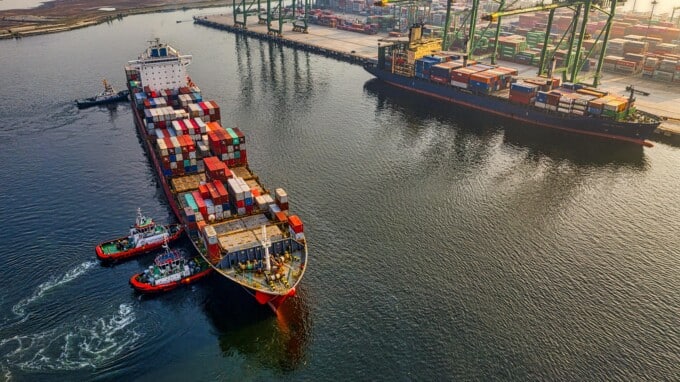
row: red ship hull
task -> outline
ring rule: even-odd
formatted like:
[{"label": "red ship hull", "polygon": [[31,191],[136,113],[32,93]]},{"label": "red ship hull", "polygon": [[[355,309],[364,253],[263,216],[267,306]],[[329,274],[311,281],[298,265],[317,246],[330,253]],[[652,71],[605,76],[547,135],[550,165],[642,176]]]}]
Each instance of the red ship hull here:
[{"label": "red ship hull", "polygon": [[197,281],[207,276],[212,272],[212,268],[208,268],[194,275],[183,278],[177,281],[166,284],[156,286],[139,281],[141,274],[142,273],[133,275],[130,279],[131,286],[137,291],[144,294],[156,294],[170,291],[182,285],[188,285]]},{"label": "red ship hull", "polygon": [[[102,247],[107,244],[126,239],[128,237],[123,237],[101,243],[96,246],[96,254],[99,260],[104,261],[118,261],[127,259],[160,249],[163,245],[162,241],[160,242],[124,251],[109,254],[105,253]],[[168,237],[168,241],[171,242],[177,240],[181,236],[184,231],[184,226],[178,225],[179,227],[177,231]]]}]

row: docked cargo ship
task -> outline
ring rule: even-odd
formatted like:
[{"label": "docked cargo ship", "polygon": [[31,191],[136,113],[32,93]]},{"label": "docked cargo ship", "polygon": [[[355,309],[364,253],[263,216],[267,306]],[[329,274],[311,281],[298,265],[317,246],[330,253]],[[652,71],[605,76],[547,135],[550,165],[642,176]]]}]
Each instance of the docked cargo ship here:
[{"label": "docked cargo ship", "polygon": [[201,91],[188,77],[186,68],[191,62],[193,56],[180,54],[177,50],[156,40],[152,42],[137,60],[129,61],[125,68],[135,124],[170,205],[176,217],[184,226],[196,250],[218,275],[241,286],[261,304],[267,304],[275,311],[287,298],[295,295],[296,289],[305,272],[308,256],[303,223],[297,215],[290,214],[288,195],[284,189],[278,188],[270,192],[248,165],[245,135],[240,128],[222,127],[220,108],[214,101],[204,100]]},{"label": "docked cargo ship", "polygon": [[379,79],[397,87],[469,108],[532,125],[649,145],[646,141],[661,122],[660,117],[635,109],[633,93],[627,98],[578,84],[562,83],[557,79],[542,77],[520,79],[516,69],[492,65],[485,65],[469,60],[463,55],[440,51],[441,39],[423,39],[421,26],[415,26],[411,28],[408,42],[398,42],[393,45],[380,47],[377,63],[367,63],[364,68]]}]

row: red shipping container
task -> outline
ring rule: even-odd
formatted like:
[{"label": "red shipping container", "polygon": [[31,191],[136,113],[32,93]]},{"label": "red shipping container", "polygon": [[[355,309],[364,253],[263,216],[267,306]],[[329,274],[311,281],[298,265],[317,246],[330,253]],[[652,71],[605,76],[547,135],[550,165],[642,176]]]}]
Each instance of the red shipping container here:
[{"label": "red shipping container", "polygon": [[303,231],[303,224],[302,222],[297,215],[292,215],[288,217],[288,221],[291,228],[295,233],[302,233]]},{"label": "red shipping container", "polygon": [[251,195],[252,193],[253,197],[257,197],[261,195],[259,190],[255,188],[252,188],[251,191]]},{"label": "red shipping container", "polygon": [[526,105],[530,104],[535,95],[531,93],[511,92],[509,98],[510,101]]},{"label": "red shipping container", "polygon": [[167,148],[168,154],[174,155],[175,154],[175,150],[174,145],[170,137],[163,138]]},{"label": "red shipping container", "polygon": [[448,84],[450,82],[447,78],[435,76],[436,75],[431,75],[430,78],[433,82],[444,84]]},{"label": "red shipping container", "polygon": [[204,217],[208,217],[207,210],[204,200],[199,191],[194,191],[193,190],[192,195],[199,209],[199,211]]},{"label": "red shipping container", "polygon": [[209,191],[207,185],[203,184],[200,184],[198,190],[201,196],[205,199],[205,198],[209,198]]},{"label": "red shipping container", "polygon": [[215,180],[212,182],[220,196],[220,204],[225,204],[229,203],[228,192],[224,184],[221,180]]},{"label": "red shipping container", "polygon": [[245,201],[243,200],[237,200],[236,202],[236,206],[237,208],[241,208],[245,207]]},{"label": "red shipping container", "polygon": [[215,187],[212,183],[209,183],[205,186],[207,186],[209,193],[209,198],[212,199],[215,204],[222,204],[222,202],[220,199],[220,195]]}]

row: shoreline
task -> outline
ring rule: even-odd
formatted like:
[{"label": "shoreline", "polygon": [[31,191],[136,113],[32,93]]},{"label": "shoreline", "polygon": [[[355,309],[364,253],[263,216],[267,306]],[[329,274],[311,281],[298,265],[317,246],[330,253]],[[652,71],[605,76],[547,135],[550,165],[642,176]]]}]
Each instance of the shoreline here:
[{"label": "shoreline", "polygon": [[[205,0],[187,0],[174,3],[153,3],[146,6],[141,6],[136,2],[130,2],[126,0],[100,1],[89,1],[84,9],[80,3],[73,4],[70,0],[57,0],[49,3],[44,3],[38,7],[29,9],[20,9],[0,11],[0,39],[15,39],[39,35],[63,32],[120,20],[127,16],[140,14],[166,12],[202,8],[213,8],[229,6],[233,3],[229,1]],[[115,10],[101,10],[101,8],[115,8]]]}]

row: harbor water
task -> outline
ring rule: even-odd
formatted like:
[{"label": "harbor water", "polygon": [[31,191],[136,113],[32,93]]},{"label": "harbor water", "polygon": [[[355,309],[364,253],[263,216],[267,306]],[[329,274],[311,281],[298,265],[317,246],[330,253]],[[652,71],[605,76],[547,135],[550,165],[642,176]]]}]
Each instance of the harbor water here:
[{"label": "harbor water", "polygon": [[[660,143],[648,148],[526,127],[415,96],[373,80],[361,67],[184,22],[204,10],[131,16],[121,21],[69,32],[0,42],[0,157],[1,271],[4,292],[0,295],[0,380],[310,380],[677,380],[680,375],[680,266],[677,198],[680,148]],[[248,159],[268,188],[285,187],[292,208],[304,221],[311,260],[296,297],[289,300],[276,316],[241,290],[216,277],[154,298],[141,297],[127,284],[130,276],[152,263],[153,254],[107,268],[95,261],[95,243],[125,234],[139,207],[162,223],[174,220],[135,130],[129,104],[78,110],[73,100],[98,94],[103,77],[119,89],[124,87],[124,67],[156,36],[195,58],[188,71],[203,95],[221,105],[223,126],[241,128],[249,139]],[[176,244],[190,255],[188,242]]]}]

